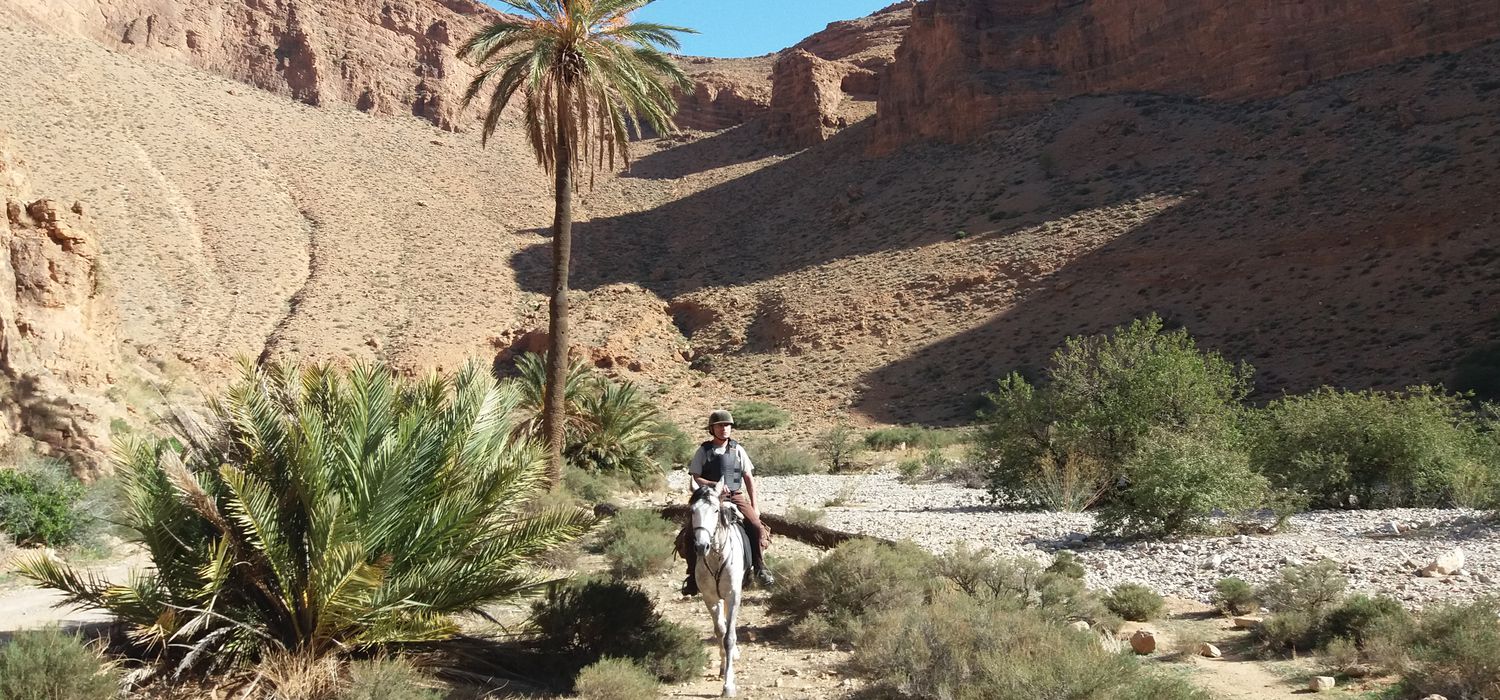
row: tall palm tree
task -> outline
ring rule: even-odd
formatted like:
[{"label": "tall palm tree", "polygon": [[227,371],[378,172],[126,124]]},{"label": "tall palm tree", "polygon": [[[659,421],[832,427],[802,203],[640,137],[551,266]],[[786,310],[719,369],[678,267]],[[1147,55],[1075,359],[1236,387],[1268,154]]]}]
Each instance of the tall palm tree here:
[{"label": "tall palm tree", "polygon": [[554,176],[555,206],[550,317],[550,337],[544,429],[551,451],[549,476],[554,487],[561,482],[564,440],[564,387],[568,369],[567,298],[572,219],[571,198],[580,171],[614,166],[617,155],[628,165],[630,133],[644,125],[659,134],[673,131],[671,119],[677,107],[672,88],[689,89],[690,80],[658,47],[679,48],[674,34],[693,30],[668,25],[631,21],[630,14],[655,0],[499,0],[521,14],[492,23],[465,43],[458,54],[481,68],[465,94],[465,107],[489,87],[489,103],[483,124],[482,141],[491,137],[506,106],[518,92],[523,96],[523,115],[528,137],[539,163]]}]

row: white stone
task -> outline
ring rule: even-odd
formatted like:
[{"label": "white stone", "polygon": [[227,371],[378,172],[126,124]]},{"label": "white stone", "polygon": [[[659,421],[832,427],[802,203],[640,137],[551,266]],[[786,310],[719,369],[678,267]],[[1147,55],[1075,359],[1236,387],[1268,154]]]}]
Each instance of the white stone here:
[{"label": "white stone", "polygon": [[1222,658],[1222,652],[1218,647],[1210,643],[1205,642],[1199,644],[1197,651],[1198,655],[1208,658]]},{"label": "white stone", "polygon": [[1328,676],[1314,676],[1309,683],[1309,689],[1314,692],[1320,692],[1333,689],[1336,684],[1336,678]]},{"label": "white stone", "polygon": [[1452,575],[1465,567],[1465,553],[1460,547],[1454,549],[1438,557],[1424,568],[1424,572],[1430,572],[1435,575]]}]

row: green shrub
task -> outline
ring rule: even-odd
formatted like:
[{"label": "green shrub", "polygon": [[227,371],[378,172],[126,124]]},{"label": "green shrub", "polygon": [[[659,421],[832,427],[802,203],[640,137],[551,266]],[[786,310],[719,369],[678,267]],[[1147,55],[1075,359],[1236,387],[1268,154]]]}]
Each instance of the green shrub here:
[{"label": "green shrub", "polygon": [[632,660],[612,658],[605,658],[582,669],[575,682],[575,689],[578,696],[584,700],[636,700],[657,696],[660,684],[651,672]]},{"label": "green shrub", "polygon": [[1248,457],[1224,431],[1204,431],[1191,434],[1160,433],[1124,463],[1122,470],[1126,484],[1098,508],[1097,530],[1104,534],[1132,537],[1164,537],[1205,531],[1209,516],[1216,511],[1234,513],[1246,511],[1264,502],[1267,489],[1266,478],[1250,470]]},{"label": "green shrub", "polygon": [[663,464],[650,453],[661,436],[655,432],[659,425],[657,410],[646,395],[629,382],[617,382],[600,379],[594,388],[584,393],[579,399],[580,421],[569,433],[565,453],[568,463],[596,472],[627,477],[639,484],[648,482],[663,471]]},{"label": "green shrub", "polygon": [[984,466],[995,497],[1037,505],[1049,505],[1043,465],[1062,465],[1053,471],[1076,476],[1067,486],[1070,502],[1086,500],[1094,493],[1109,501],[1126,462],[1152,433],[1219,429],[1238,420],[1239,405],[1250,389],[1251,368],[1231,365],[1216,353],[1202,352],[1184,330],[1165,331],[1161,320],[1153,315],[1104,335],[1070,338],[1052,356],[1046,383],[1038,388],[1016,373],[1001,380],[995,392],[987,395],[993,408],[985,412],[974,455]]},{"label": "green shrub", "polygon": [[118,673],[77,637],[54,628],[16,633],[9,643],[0,645],[0,698],[7,700],[97,700],[115,696],[119,688]]},{"label": "green shrub", "polygon": [[1104,603],[1108,609],[1126,620],[1141,622],[1149,621],[1158,618],[1164,609],[1164,600],[1160,595],[1145,586],[1127,583],[1116,586],[1104,599]]},{"label": "green shrub", "polygon": [[814,454],[793,444],[774,441],[767,441],[747,448],[755,467],[755,474],[766,476],[797,475],[823,472],[822,466]]},{"label": "green shrub", "polygon": [[1073,552],[1063,550],[1055,554],[1053,562],[1044,570],[1050,573],[1054,573],[1076,579],[1083,579],[1086,574],[1084,567],[1078,562],[1077,557]]},{"label": "green shrub", "polygon": [[820,508],[808,508],[800,506],[793,506],[788,508],[784,516],[788,521],[808,525],[817,525],[821,523],[826,516],[826,512]]},{"label": "green shrub", "polygon": [[1493,497],[1496,482],[1500,482],[1500,464],[1490,463],[1477,451],[1479,424],[1461,399],[1424,385],[1398,393],[1373,391],[1349,392],[1325,388],[1307,395],[1287,397],[1270,403],[1255,420],[1253,466],[1270,477],[1274,485],[1308,494],[1314,506],[1348,506],[1353,495],[1359,507],[1441,506],[1456,501],[1473,505]]},{"label": "green shrub", "polygon": [[420,672],[408,661],[400,657],[384,657],[368,660],[353,661],[348,665],[349,686],[338,694],[338,700],[443,700],[445,694],[433,687],[433,681]]},{"label": "green shrub", "polygon": [[1439,605],[1424,611],[1408,645],[1411,667],[1404,676],[1403,684],[1414,697],[1437,693],[1450,698],[1500,698],[1500,607],[1500,598],[1488,597],[1471,603]]},{"label": "green shrub", "polygon": [[573,677],[580,669],[607,657],[638,661],[664,682],[680,682],[696,675],[707,661],[705,649],[696,635],[681,626],[661,618],[647,595],[639,588],[625,583],[583,580],[553,587],[546,599],[533,603],[530,627],[536,633],[540,650],[559,667],[559,672]]},{"label": "green shrub", "polygon": [[863,440],[866,447],[872,450],[884,451],[897,449],[903,446],[909,449],[929,449],[946,447],[963,441],[963,435],[952,431],[938,430],[916,426],[901,426],[875,429],[865,434]]},{"label": "green shrub", "polygon": [[910,483],[915,481],[923,474],[924,468],[924,462],[920,459],[907,459],[897,463],[897,469],[900,481]]},{"label": "green shrub", "polygon": [[20,469],[0,469],[0,530],[10,534],[19,545],[42,545],[61,547],[75,543],[82,537],[87,525],[87,518],[81,506],[85,493],[85,487],[71,476],[66,464],[53,460],[37,460]]},{"label": "green shrub", "polygon": [[1312,613],[1319,618],[1335,603],[1341,600],[1348,582],[1340,573],[1336,562],[1325,559],[1311,564],[1285,567],[1279,572],[1277,577],[1266,583],[1259,591],[1258,597],[1262,603],[1273,612],[1302,611]]},{"label": "green shrub", "polygon": [[1316,647],[1321,636],[1322,616],[1311,611],[1294,609],[1275,613],[1265,618],[1254,630],[1266,650],[1275,652],[1306,651]]},{"label": "green shrub", "polygon": [[674,555],[674,540],[678,532],[678,527],[650,510],[628,510],[618,514],[601,529],[600,541],[612,574],[619,578],[634,579],[666,571],[671,567]]},{"label": "green shrub", "polygon": [[790,416],[785,410],[765,402],[746,401],[735,404],[732,409],[736,428],[751,430],[769,429],[781,427],[790,420]]},{"label": "green shrub", "polygon": [[938,584],[928,573],[934,565],[934,557],[913,544],[905,542],[891,546],[860,539],[847,542],[834,549],[801,575],[772,591],[768,604],[774,612],[791,616],[794,624],[815,616],[821,619],[827,636],[803,640],[820,643],[852,640],[864,615],[875,610],[914,604],[924,599]]},{"label": "green shrub", "polygon": [[1224,613],[1236,615],[1241,615],[1255,612],[1260,606],[1253,587],[1245,581],[1236,577],[1227,577],[1217,582],[1212,600],[1213,604]]},{"label": "green shrub", "polygon": [[[1118,627],[1119,619],[1105,607],[1097,595],[1083,584],[1081,568],[1074,562],[1061,558],[1046,570],[1031,559],[1001,557],[988,550],[973,551],[963,544],[938,557],[936,572],[959,591],[974,599],[1016,610],[1031,609],[1042,616],[1055,621],[1083,620],[1102,628],[1112,629]],[[1078,576],[1071,576],[1070,565],[1079,569]]]},{"label": "green shrub", "polygon": [[850,470],[854,465],[854,459],[857,454],[857,442],[853,431],[847,424],[839,423],[818,437],[815,445],[822,462],[832,474]]},{"label": "green shrub", "polygon": [[616,480],[607,475],[579,468],[569,468],[564,470],[563,477],[563,485],[565,491],[586,503],[593,504],[606,503],[611,501],[619,485]]},{"label": "green shrub", "polygon": [[545,478],[546,455],[529,439],[516,439],[516,393],[496,385],[487,369],[473,363],[451,376],[406,380],[385,367],[362,365],[353,368],[253,366],[213,404],[205,423],[179,427],[175,439],[139,438],[121,447],[118,471],[128,499],[119,516],[151,559],[152,568],[116,585],[80,573],[44,554],[22,559],[19,568],[26,575],[82,604],[112,612],[140,644],[162,644],[168,664],[192,649],[196,659],[231,662],[272,646],[316,654],[339,648],[442,639],[456,632],[454,617],[533,594],[548,582],[532,565],[544,554],[581,536],[593,525],[593,516],[576,509],[536,513],[531,497]]},{"label": "green shrub", "polygon": [[648,452],[662,467],[666,471],[685,467],[691,460],[694,452],[700,443],[673,422],[662,420],[657,423],[653,431],[655,435],[648,447]]},{"label": "green shrub", "polygon": [[1027,698],[1206,700],[1208,696],[1183,682],[1152,676],[1133,660],[1104,650],[1092,634],[1078,632],[1046,619],[1031,611],[1013,610],[951,594],[932,602],[898,607],[874,613],[855,644],[853,663],[887,692],[879,697],[967,700],[1019,700]]},{"label": "green shrub", "polygon": [[1388,634],[1395,630],[1410,630],[1414,624],[1414,619],[1398,600],[1384,596],[1370,597],[1363,594],[1355,594],[1345,598],[1337,607],[1329,611],[1323,623],[1320,639],[1325,644],[1337,639],[1347,639],[1361,648],[1379,632]]}]

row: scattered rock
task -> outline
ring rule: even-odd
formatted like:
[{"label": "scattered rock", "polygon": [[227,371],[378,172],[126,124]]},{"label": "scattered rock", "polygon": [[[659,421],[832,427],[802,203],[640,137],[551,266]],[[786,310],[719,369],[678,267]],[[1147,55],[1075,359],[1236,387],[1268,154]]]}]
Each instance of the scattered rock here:
[{"label": "scattered rock", "polygon": [[1069,626],[1073,629],[1086,632],[1090,630],[1090,624],[1086,621],[1078,620],[1070,623]]},{"label": "scattered rock", "polygon": [[1463,569],[1465,562],[1465,553],[1460,547],[1454,549],[1438,557],[1422,570],[1422,575],[1430,577],[1452,575]]},{"label": "scattered rock", "polygon": [[1130,636],[1129,641],[1131,647],[1134,652],[1139,655],[1148,655],[1154,652],[1157,647],[1157,641],[1154,633],[1151,630],[1141,629],[1135,632]]},{"label": "scattered rock", "polygon": [[1314,692],[1320,692],[1333,689],[1336,684],[1336,678],[1329,676],[1314,676],[1309,683],[1309,689]]},{"label": "scattered rock", "polygon": [[1256,629],[1260,627],[1264,619],[1260,616],[1239,616],[1232,619],[1234,627],[1241,629]]},{"label": "scattered rock", "polygon": [[1210,643],[1205,642],[1199,644],[1197,650],[1197,655],[1208,658],[1222,658],[1222,652],[1218,647]]}]

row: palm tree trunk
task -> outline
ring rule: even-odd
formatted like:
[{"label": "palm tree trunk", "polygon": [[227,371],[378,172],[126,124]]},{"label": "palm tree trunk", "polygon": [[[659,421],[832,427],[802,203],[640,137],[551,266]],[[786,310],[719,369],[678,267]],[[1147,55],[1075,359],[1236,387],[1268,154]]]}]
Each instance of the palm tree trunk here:
[{"label": "palm tree trunk", "polygon": [[567,86],[562,86],[557,95],[555,178],[555,211],[552,248],[553,258],[549,334],[550,341],[544,402],[543,425],[550,451],[547,475],[550,487],[555,490],[561,486],[565,435],[565,387],[568,369],[568,285],[572,220],[571,208],[573,156],[569,136],[571,129]]}]

